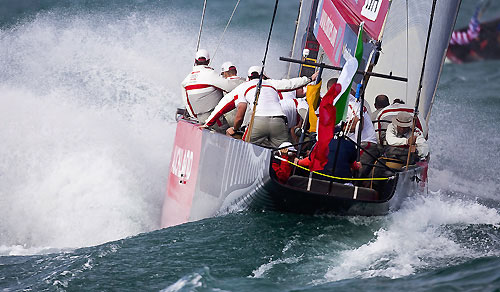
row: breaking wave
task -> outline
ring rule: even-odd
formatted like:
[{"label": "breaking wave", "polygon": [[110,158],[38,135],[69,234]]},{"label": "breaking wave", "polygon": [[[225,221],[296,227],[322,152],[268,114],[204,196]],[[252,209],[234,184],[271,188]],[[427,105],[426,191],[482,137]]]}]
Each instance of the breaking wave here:
[{"label": "breaking wave", "polygon": [[[358,248],[343,251],[335,260],[336,264],[329,268],[324,278],[313,282],[318,284],[346,279],[382,277],[393,278],[399,278],[411,275],[430,267],[437,268],[462,263],[472,259],[490,256],[499,256],[500,241],[491,238],[488,234],[497,233],[500,227],[500,215],[497,210],[485,206],[476,202],[466,201],[438,193],[434,193],[408,201],[402,209],[390,215],[386,225],[375,232],[374,239]],[[482,227],[484,231],[471,234],[472,230],[480,231]]]}]

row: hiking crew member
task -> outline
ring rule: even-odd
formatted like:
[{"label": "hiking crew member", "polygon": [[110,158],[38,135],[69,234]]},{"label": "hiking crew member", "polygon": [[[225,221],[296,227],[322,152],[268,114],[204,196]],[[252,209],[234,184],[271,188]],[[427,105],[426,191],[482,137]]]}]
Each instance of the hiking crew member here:
[{"label": "hiking crew member", "polygon": [[[228,61],[222,64],[221,71],[221,76],[229,81],[231,85],[231,91],[239,85],[245,82],[245,79],[241,77],[237,76],[237,71],[236,67],[232,62]],[[223,115],[227,121],[228,125],[233,125],[236,113],[236,110],[233,110]]]},{"label": "hiking crew member", "polygon": [[412,136],[411,130],[413,117],[409,112],[400,112],[392,119],[392,123],[388,125],[386,135],[387,147],[385,151],[385,157],[398,159],[405,163],[407,159],[408,151],[409,149],[411,153],[410,160],[410,164],[415,164],[419,159],[422,160],[426,158],[429,152],[429,147],[421,131],[416,126],[414,135]]},{"label": "hiking crew member", "polygon": [[[305,76],[291,79],[275,80],[269,79],[263,80],[250,139],[250,142],[265,146],[277,147],[282,143],[288,141],[286,118],[279,101],[280,101],[278,90],[293,90],[302,87],[317,78],[317,72],[310,78]],[[206,126],[212,126],[219,117],[237,106],[237,111],[234,126],[227,129],[226,134],[232,136],[241,128],[248,103],[253,108],[256,89],[260,76],[261,67],[257,66],[252,66],[248,71],[248,81],[240,85],[229,94],[225,96],[222,102],[217,105],[216,110],[206,121]]]},{"label": "hiking crew member", "polygon": [[235,87],[245,81],[245,78],[244,78],[237,76],[237,71],[236,67],[232,62],[228,61],[226,62],[224,62],[221,67],[221,76],[229,80],[238,80],[238,81]]},{"label": "hiking crew member", "polygon": [[[223,96],[223,92],[230,92],[234,87],[229,80],[225,79],[216,73],[213,68],[209,67],[210,57],[208,51],[201,49],[196,53],[195,60],[195,65],[192,71],[182,82],[182,94],[186,108],[190,116],[197,119],[200,123],[204,123],[212,111],[219,102]],[[225,120],[222,118],[216,121],[218,127],[224,127]],[[227,123],[225,127],[227,129]]]}]

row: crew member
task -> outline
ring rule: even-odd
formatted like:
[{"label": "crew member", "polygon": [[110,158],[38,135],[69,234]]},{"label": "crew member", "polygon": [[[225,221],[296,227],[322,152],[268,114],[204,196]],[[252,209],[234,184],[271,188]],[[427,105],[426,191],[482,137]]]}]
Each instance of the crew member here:
[{"label": "crew member", "polygon": [[232,80],[239,80],[238,85],[244,82],[246,80],[243,78],[238,76],[237,73],[237,69],[235,65],[231,62],[229,61],[227,61],[223,63],[221,67],[221,76],[222,76],[227,79]]},{"label": "crew member", "polygon": [[411,129],[413,118],[412,114],[405,112],[400,112],[392,119],[392,123],[388,125],[386,135],[387,147],[385,151],[385,155],[386,157],[400,160],[403,164],[407,161],[408,151],[410,151],[410,164],[414,164],[419,160],[425,160],[429,152],[429,147],[421,131],[416,126],[413,137]]},{"label": "crew member", "polygon": [[291,143],[285,142],[279,146],[280,150],[279,149],[278,153],[281,159],[273,157],[272,167],[278,179],[278,181],[284,184],[288,181],[291,173],[291,165],[286,161],[294,161],[296,157],[297,150],[293,147]]},{"label": "crew member", "polygon": [[[245,82],[245,79],[237,75],[237,71],[236,67],[232,62],[228,61],[222,64],[221,76],[222,76],[226,79],[231,83],[231,91],[239,85]],[[223,115],[227,121],[228,125],[233,125],[236,113],[236,110],[233,110]]]},{"label": "crew member", "polygon": [[[382,109],[378,114],[376,118],[373,122],[374,127],[377,134],[377,141],[379,146],[379,150],[381,154],[385,152],[383,148],[387,145],[386,138],[386,133],[388,125],[391,123],[393,117],[397,115],[400,112],[404,112],[413,113],[414,109],[408,106],[403,103],[397,102],[398,100],[402,102],[400,99],[395,99],[392,104]],[[417,127],[422,130],[425,137],[427,130],[424,123],[421,122],[426,120],[419,114],[417,121]]]},{"label": "crew member", "polygon": [[[277,147],[282,143],[288,141],[286,118],[279,101],[278,90],[293,90],[302,87],[317,78],[318,72],[309,77],[301,77],[289,79],[277,80],[268,79],[262,81],[262,85],[258,102],[256,109],[254,122],[250,137],[250,142],[264,146]],[[211,126],[218,117],[237,106],[237,112],[234,125],[226,131],[226,135],[234,135],[241,127],[248,103],[253,107],[256,91],[260,76],[261,67],[257,66],[251,66],[248,71],[248,81],[239,86],[226,96],[222,104],[217,105],[217,112],[212,114],[207,120],[206,126]]]},{"label": "crew member", "polygon": [[382,109],[390,105],[389,98],[388,99],[387,95],[381,94],[377,96],[376,96],[374,105],[376,110],[373,112],[371,116],[372,122],[376,120],[379,113]]},{"label": "crew member", "polygon": [[288,91],[286,92],[279,92],[280,100],[280,104],[283,111],[286,116],[287,120],[289,140],[295,142],[293,143],[298,143],[298,138],[295,132],[296,129],[301,127],[302,123],[306,116],[308,109],[308,105],[304,98],[296,98],[296,91]]},{"label": "crew member", "polygon": [[[213,68],[209,67],[210,57],[208,51],[201,48],[196,54],[195,59],[195,64],[192,71],[182,82],[182,94],[186,108],[190,116],[197,119],[200,123],[204,123],[207,118],[223,96],[223,92],[230,92],[234,87],[229,80],[225,79],[216,73]],[[227,128],[227,124],[224,126],[225,121],[222,117],[216,121],[218,127]]]}]

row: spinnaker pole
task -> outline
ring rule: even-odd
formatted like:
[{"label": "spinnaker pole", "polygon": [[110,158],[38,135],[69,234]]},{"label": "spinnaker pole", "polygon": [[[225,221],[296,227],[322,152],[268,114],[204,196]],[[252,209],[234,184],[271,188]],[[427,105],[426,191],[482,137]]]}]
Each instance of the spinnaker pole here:
[{"label": "spinnaker pole", "polygon": [[262,86],[265,64],[269,46],[271,36],[274,23],[278,5],[279,0],[276,0],[274,9],[270,28],[267,40],[266,48],[264,56],[262,63],[262,66],[260,75],[256,90],[251,119],[248,128],[245,140],[247,142],[251,141],[250,140],[251,134],[254,122],[256,109],[258,102],[259,97]]},{"label": "spinnaker pole", "polygon": [[[280,57],[279,60],[282,61],[290,62],[295,63],[312,66],[313,67],[321,67],[327,69],[335,70],[338,71],[342,71],[343,67],[328,65],[323,63],[319,63],[313,62],[306,60],[307,61],[298,60],[286,57]],[[367,75],[373,77],[383,78],[385,79],[399,81],[403,82],[407,82],[408,78],[404,77],[396,76],[388,74],[384,74],[373,72],[368,72],[361,70],[357,70],[356,74]]]}]

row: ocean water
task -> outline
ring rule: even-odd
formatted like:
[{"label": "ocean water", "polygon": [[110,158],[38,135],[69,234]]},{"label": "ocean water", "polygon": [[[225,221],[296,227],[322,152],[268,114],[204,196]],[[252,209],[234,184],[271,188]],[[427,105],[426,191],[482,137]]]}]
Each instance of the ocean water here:
[{"label": "ocean water", "polygon": [[[190,69],[196,44],[203,1],[161,0],[2,0],[0,7],[0,291],[7,291],[338,291],[500,291],[500,166],[498,156],[500,149],[500,105],[499,60],[462,65],[445,64],[430,122],[430,143],[432,154],[428,195],[407,201],[401,210],[382,217],[352,217],[306,216],[268,212],[239,212],[159,230],[160,216],[175,128],[174,109],[181,105],[179,84]],[[273,5],[272,1],[242,1],[213,61],[215,68],[230,59],[241,69],[262,61]],[[266,70],[272,76],[283,76],[287,65],[277,59],[289,53],[299,1],[281,1],[271,43]],[[201,45],[213,53],[236,1],[209,0]],[[457,26],[464,26],[474,9],[475,1],[463,1]],[[500,4],[494,2],[484,17],[493,17],[500,12]]]}]

